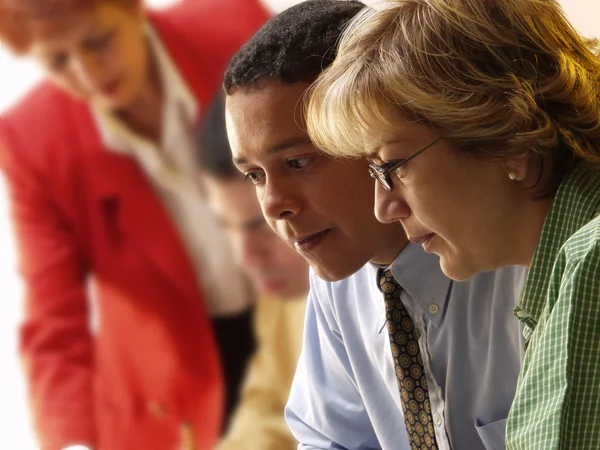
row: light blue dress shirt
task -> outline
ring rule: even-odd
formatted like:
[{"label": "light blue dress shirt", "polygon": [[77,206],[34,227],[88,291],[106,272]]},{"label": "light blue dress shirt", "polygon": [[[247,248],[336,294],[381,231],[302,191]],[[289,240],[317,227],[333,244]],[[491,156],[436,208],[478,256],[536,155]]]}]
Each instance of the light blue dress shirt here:
[{"label": "light blue dress shirt", "polygon": [[[391,266],[392,273],[403,288],[401,298],[415,323],[427,378],[437,441],[440,450],[503,450],[506,418],[514,395],[524,347],[521,324],[512,314],[527,275],[526,269],[513,266],[477,275],[467,282],[451,282],[441,271],[438,257],[424,252],[419,245],[409,244]],[[410,450],[408,442],[386,326],[384,299],[377,285],[377,266],[368,264],[346,280],[332,283],[321,280],[311,271],[311,285],[305,325],[303,348],[286,411],[286,420],[299,443],[299,449]]]}]

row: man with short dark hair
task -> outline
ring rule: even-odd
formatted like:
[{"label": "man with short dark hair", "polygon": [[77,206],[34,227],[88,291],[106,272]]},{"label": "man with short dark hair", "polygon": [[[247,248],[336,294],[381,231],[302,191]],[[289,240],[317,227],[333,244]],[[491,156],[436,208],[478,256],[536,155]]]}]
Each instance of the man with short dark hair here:
[{"label": "man with short dark hair", "polygon": [[302,99],[310,85],[335,57],[335,45],[345,26],[364,6],[356,1],[316,0],[300,3],[272,19],[233,57],[225,76],[227,124],[234,162],[239,170],[254,183],[262,209],[271,227],[311,263],[311,289],[307,312],[303,349],[286,412],[287,420],[302,449],[418,449],[423,448],[485,450],[504,448],[504,423],[514,395],[523,346],[521,330],[512,314],[526,271],[515,266],[478,276],[465,283],[454,283],[441,273],[437,257],[425,253],[418,244],[410,243],[398,224],[380,224],[373,215],[373,183],[364,160],[333,160],[316,151],[306,132],[302,115]]}]

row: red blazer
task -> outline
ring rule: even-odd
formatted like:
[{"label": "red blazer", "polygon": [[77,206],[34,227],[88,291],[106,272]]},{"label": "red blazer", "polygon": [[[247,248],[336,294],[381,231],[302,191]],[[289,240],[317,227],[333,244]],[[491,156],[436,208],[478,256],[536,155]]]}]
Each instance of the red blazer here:
[{"label": "red blazer", "polygon": [[[46,84],[42,84],[0,119],[0,165],[7,180],[20,255],[20,268],[26,284],[26,318],[21,330],[21,346],[36,429],[43,450],[56,450],[68,444],[89,443],[102,450],[175,450],[181,448],[209,450],[219,437],[223,402],[223,384],[218,354],[191,263],[170,219],[136,162],[104,149],[87,105]],[[206,105],[220,85],[224,69],[234,53],[270,15],[257,0],[188,0],[164,11],[151,13],[151,21],[200,104]],[[101,325],[95,336],[89,331],[90,300],[97,304]]]}]

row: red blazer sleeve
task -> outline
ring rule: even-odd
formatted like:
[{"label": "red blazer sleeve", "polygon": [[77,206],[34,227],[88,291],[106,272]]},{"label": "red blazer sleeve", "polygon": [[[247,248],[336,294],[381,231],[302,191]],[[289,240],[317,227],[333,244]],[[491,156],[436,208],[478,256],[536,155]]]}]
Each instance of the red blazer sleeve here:
[{"label": "red blazer sleeve", "polygon": [[71,231],[71,227],[58,206],[48,193],[51,189],[27,158],[28,153],[0,117],[0,165],[6,180],[12,207],[12,217],[20,258],[20,270],[24,280],[26,297],[24,322],[20,331],[20,350],[28,383],[34,424],[43,450],[56,450],[68,444],[83,443],[94,445],[95,437],[92,397],[92,365],[94,347],[88,324],[88,309],[85,289],[87,269]]}]

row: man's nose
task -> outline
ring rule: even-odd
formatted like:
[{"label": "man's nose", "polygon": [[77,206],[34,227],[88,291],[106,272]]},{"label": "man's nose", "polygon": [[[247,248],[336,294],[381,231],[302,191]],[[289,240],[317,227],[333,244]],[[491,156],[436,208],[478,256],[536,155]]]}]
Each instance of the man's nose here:
[{"label": "man's nose", "polygon": [[293,184],[288,180],[286,176],[268,178],[265,186],[263,190],[259,195],[259,199],[263,213],[268,220],[283,220],[291,218],[298,214],[302,208],[302,202],[300,194]]}]

